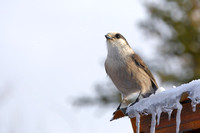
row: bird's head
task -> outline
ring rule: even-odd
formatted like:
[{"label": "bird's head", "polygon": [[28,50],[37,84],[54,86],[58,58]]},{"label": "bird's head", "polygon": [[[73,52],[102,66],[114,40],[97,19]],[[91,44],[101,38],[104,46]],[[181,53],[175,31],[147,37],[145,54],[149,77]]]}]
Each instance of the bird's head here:
[{"label": "bird's head", "polygon": [[111,32],[105,35],[107,44],[108,51],[108,53],[111,52],[128,53],[126,54],[130,53],[133,53],[133,51],[126,40],[120,33],[116,32]]}]

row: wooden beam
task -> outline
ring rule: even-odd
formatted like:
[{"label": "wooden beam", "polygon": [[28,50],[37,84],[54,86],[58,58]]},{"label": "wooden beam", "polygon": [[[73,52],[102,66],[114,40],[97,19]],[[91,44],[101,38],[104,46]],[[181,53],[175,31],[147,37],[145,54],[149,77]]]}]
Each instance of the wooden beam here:
[{"label": "wooden beam", "polygon": [[[192,110],[191,103],[185,103],[184,105],[183,103],[183,108],[181,114],[181,120],[180,131],[186,131],[190,130],[199,129],[200,127],[200,105],[197,105],[197,109],[194,113]],[[156,130],[155,128],[156,133],[175,133],[176,131],[176,110],[172,111],[171,120],[168,120],[168,114],[166,113],[162,113],[160,119],[160,125],[156,126]],[[140,120],[140,132],[148,133],[150,132],[151,122],[151,115],[146,115],[148,116],[142,116]],[[132,118],[131,121],[133,129],[134,132],[136,133],[136,119],[134,118]]]}]

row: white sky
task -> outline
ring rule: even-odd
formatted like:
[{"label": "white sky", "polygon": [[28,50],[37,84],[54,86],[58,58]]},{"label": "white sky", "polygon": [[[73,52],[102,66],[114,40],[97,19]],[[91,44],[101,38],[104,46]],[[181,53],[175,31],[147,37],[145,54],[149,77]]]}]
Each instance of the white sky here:
[{"label": "white sky", "polygon": [[54,133],[74,133],[79,132],[84,133],[121,132],[132,133],[130,122],[127,118],[112,122],[109,121],[113,112],[112,108],[98,111],[99,107],[79,108],[75,108],[70,105],[73,98],[83,95],[93,95],[94,92],[93,87],[95,83],[106,81],[107,77],[104,69],[102,65],[107,53],[104,35],[111,31],[119,31],[126,37],[133,49],[145,55],[149,55],[149,50],[152,46],[145,40],[143,34],[137,27],[138,22],[147,15],[144,10],[142,4],[137,1],[131,0],[101,0],[97,1],[91,0],[36,0],[9,0],[5,1],[0,1],[0,91],[0,133]]}]

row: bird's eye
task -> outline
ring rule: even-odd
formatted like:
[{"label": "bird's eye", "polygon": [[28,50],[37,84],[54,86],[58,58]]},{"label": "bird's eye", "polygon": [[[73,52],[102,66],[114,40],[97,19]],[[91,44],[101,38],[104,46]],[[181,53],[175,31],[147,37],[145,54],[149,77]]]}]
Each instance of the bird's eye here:
[{"label": "bird's eye", "polygon": [[120,34],[116,34],[115,37],[118,39],[121,37]]}]

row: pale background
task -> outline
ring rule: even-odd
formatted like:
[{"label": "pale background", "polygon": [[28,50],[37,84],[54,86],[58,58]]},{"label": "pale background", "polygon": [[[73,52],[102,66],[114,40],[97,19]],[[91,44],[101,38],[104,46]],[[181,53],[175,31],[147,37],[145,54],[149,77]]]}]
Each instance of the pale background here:
[{"label": "pale background", "polygon": [[111,31],[119,31],[125,36],[134,50],[141,54],[141,56],[150,58],[153,53],[150,49],[152,49],[151,40],[146,40],[145,35],[138,27],[138,23],[146,17],[147,13],[144,9],[143,3],[135,0],[100,0],[96,1],[92,0],[33,0],[9,0],[5,1],[1,0],[0,3],[0,133],[94,133],[105,133],[122,132],[131,133],[132,131],[130,122],[128,118],[121,119],[113,122],[109,121],[112,115],[113,108],[104,108],[99,106],[77,107],[72,106],[73,100],[80,96],[85,95],[92,96],[94,93],[94,87],[95,83],[107,81],[108,77],[106,75],[103,65],[107,53],[104,35]]}]

